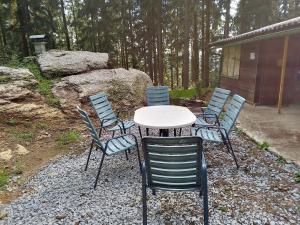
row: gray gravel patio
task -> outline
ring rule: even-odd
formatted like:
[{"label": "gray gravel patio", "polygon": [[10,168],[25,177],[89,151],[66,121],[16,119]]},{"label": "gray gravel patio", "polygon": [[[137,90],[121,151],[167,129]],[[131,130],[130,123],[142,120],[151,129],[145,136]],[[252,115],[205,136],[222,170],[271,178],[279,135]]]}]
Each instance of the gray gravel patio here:
[{"label": "gray gravel patio", "polygon": [[[80,155],[68,155],[51,162],[45,167],[25,185],[26,193],[8,205],[0,205],[0,212],[8,213],[6,217],[0,221],[0,225],[35,224],[70,224],[74,225],[89,224],[141,224],[142,218],[141,189],[141,177],[139,170],[136,152],[132,151],[129,157],[129,161],[125,160],[124,154],[109,158],[104,163],[103,172],[96,190],[92,189],[101,156],[99,151],[94,151],[88,171],[83,172],[87,151]],[[258,149],[255,143],[239,132],[232,132],[232,143],[241,167],[238,172],[231,157],[227,153],[226,149],[221,146],[205,143],[205,155],[208,166],[210,224],[253,224],[275,225],[300,224],[300,200],[299,185],[295,181],[294,174],[300,169],[293,164],[284,164],[269,152]],[[158,192],[156,197],[148,191],[148,224],[202,224],[202,201],[197,193],[176,193]],[[189,128],[185,128],[183,134],[189,134]],[[82,147],[88,149],[87,141]],[[137,128],[132,131],[137,134]]]}]

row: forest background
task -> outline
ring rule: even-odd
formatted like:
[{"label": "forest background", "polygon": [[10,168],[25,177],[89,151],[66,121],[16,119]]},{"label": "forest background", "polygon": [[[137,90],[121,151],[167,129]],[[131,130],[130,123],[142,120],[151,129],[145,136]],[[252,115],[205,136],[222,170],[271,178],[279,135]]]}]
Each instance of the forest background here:
[{"label": "forest background", "polygon": [[218,85],[220,64],[222,60],[222,51],[218,49],[211,49],[207,47],[209,42],[250,31],[274,23],[300,16],[300,0],[0,0],[0,65],[6,65],[13,61],[17,61],[34,54],[34,48],[28,36],[35,34],[46,34],[48,38],[47,49],[80,50],[109,53],[116,65],[126,68],[132,67],[146,72],[152,78],[154,85],[168,85],[173,89],[186,89],[197,86],[205,87]]}]

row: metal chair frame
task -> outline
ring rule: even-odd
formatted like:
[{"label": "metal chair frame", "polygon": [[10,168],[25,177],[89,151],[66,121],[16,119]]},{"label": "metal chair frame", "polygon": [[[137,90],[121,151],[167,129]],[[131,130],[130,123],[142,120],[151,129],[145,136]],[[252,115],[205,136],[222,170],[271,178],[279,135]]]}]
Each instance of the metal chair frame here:
[{"label": "metal chair frame", "polygon": [[[94,185],[94,189],[96,188],[99,178],[104,160],[105,156],[109,156],[121,152],[125,152],[126,156],[127,161],[128,160],[128,156],[126,150],[128,150],[133,147],[136,147],[140,169],[141,169],[141,160],[139,150],[138,142],[136,137],[132,134],[123,134],[119,136],[110,138],[106,142],[102,142],[99,137],[99,135],[87,113],[84,110],[80,109],[77,105],[77,109],[81,116],[84,122],[87,126],[89,131],[92,138],[92,144],[89,150],[87,160],[85,167],[85,172],[87,170],[91,154],[93,149],[93,145],[95,144],[96,145],[96,149],[100,149],[102,152],[102,156],[99,167]],[[132,136],[133,140],[129,138]],[[131,144],[130,141],[134,141]]]},{"label": "metal chair frame", "polygon": [[202,139],[198,137],[168,137],[164,138],[154,137],[146,137],[142,139],[142,143],[144,156],[144,161],[142,165],[142,180],[143,214],[143,225],[147,225],[147,188],[151,189],[153,195],[156,195],[156,191],[199,191],[199,196],[203,198],[204,224],[208,225],[209,221],[208,216],[208,199],[207,176],[207,168],[203,152]]}]

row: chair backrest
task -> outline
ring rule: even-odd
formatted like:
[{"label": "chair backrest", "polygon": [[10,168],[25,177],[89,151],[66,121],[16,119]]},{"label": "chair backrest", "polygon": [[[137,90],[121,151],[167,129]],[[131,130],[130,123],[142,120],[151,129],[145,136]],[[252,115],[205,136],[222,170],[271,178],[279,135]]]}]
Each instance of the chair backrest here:
[{"label": "chair backrest", "polygon": [[220,88],[215,88],[215,89],[211,98],[209,102],[205,112],[207,113],[211,113],[215,114],[219,117],[228,98],[230,94],[230,90],[228,90]]},{"label": "chair backrest", "polygon": [[101,142],[99,138],[96,130],[93,125],[93,124],[86,111],[82,110],[78,105],[77,108],[77,109],[81,116],[89,131],[92,138],[97,146],[102,150],[104,149],[104,147]]},{"label": "chair backrest", "polygon": [[89,97],[89,98],[94,109],[100,121],[102,121],[104,118],[106,123],[110,123],[111,124],[117,121],[117,117],[112,108],[111,104],[108,100],[106,93],[102,92],[100,92],[95,95]]},{"label": "chair backrest", "polygon": [[146,92],[147,96],[147,104],[148,106],[163,105],[168,105],[170,104],[169,95],[169,90],[168,86],[152,86],[148,87]]},{"label": "chair backrest", "polygon": [[232,98],[229,103],[223,119],[220,121],[220,125],[224,128],[225,128],[227,133],[228,135],[231,131],[239,115],[241,110],[245,103],[245,99],[244,98],[240,96],[235,94]]},{"label": "chair backrest", "polygon": [[200,174],[202,159],[202,139],[199,137],[168,137],[164,138],[158,137],[146,137],[142,139],[143,150],[147,176],[147,181],[150,188],[170,190],[186,190],[199,188],[201,185],[201,179]]}]

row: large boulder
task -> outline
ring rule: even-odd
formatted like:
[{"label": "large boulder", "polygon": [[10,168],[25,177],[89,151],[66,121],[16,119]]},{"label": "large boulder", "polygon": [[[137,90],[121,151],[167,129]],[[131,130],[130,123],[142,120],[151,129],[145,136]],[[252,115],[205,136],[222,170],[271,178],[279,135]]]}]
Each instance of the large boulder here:
[{"label": "large boulder", "polygon": [[38,60],[39,65],[42,72],[44,76],[51,78],[52,77],[60,77],[77,74],[93,70],[99,69],[110,68],[109,57],[107,53],[97,53],[85,51],[62,51],[52,50],[39,55]]},{"label": "large boulder", "polygon": [[62,113],[57,109],[50,107],[44,103],[41,95],[35,91],[35,87],[38,83],[33,74],[27,69],[15,69],[7,67],[0,67],[0,113],[4,113],[11,116],[34,117],[61,117]]},{"label": "large boulder", "polygon": [[37,82],[33,74],[27,69],[15,69],[7,67],[0,67],[0,102],[7,101],[16,100],[20,100],[25,99],[34,95],[32,89],[37,83]]},{"label": "large boulder", "polygon": [[88,96],[93,95],[99,92],[103,91],[107,93],[111,102],[113,103],[113,107],[118,111],[123,111],[131,109],[144,104],[146,87],[152,84],[150,77],[144,72],[134,69],[127,70],[122,68],[116,69],[109,69],[97,70],[77,75],[69,76],[62,79],[59,83],[55,84],[52,90],[53,94],[59,99],[64,112],[70,113],[74,112],[77,104],[86,104],[88,101]]}]

